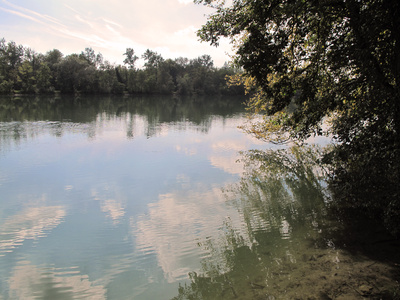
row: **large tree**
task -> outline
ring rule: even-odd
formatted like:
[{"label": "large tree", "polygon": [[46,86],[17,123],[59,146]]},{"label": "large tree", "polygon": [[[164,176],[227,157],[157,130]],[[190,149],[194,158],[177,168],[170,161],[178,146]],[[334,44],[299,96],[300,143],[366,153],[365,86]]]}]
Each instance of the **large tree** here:
[{"label": "large tree", "polygon": [[274,139],[279,142],[292,138],[303,140],[313,134],[323,134],[323,123],[330,119],[330,132],[338,142],[332,156],[335,168],[333,184],[336,188],[336,193],[349,204],[357,203],[357,207],[381,213],[388,226],[392,226],[399,215],[400,207],[399,171],[400,163],[400,1],[396,0],[263,0],[231,0],[229,5],[219,0],[194,0],[216,9],[198,34],[201,39],[217,46],[221,37],[228,37],[235,43],[236,49],[235,63],[244,69],[245,81],[249,89],[254,88],[257,92],[248,105],[256,112],[266,114],[263,122],[254,125],[249,131],[264,139]]}]

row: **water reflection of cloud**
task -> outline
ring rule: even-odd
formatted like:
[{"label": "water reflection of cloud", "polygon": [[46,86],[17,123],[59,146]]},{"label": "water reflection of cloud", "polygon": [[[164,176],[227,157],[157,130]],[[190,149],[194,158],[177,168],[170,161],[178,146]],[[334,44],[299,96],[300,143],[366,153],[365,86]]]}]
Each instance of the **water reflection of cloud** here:
[{"label": "water reflection of cloud", "polygon": [[106,200],[101,204],[101,208],[103,212],[105,212],[107,216],[113,220],[114,224],[117,224],[120,218],[122,218],[125,214],[124,208],[122,207],[121,203],[119,203],[115,200],[109,199],[111,200]]},{"label": "water reflection of cloud", "polygon": [[94,285],[89,279],[87,275],[82,275],[77,268],[69,268],[61,270],[47,267],[43,268],[34,265],[28,261],[21,261],[15,266],[9,279],[9,298],[12,299],[43,299],[50,295],[52,299],[106,299],[106,289],[101,285]]},{"label": "water reflection of cloud", "polygon": [[[132,224],[136,240],[137,250],[141,253],[156,254],[157,258],[158,264],[163,270],[165,278],[170,282],[187,278],[189,272],[200,268],[200,258],[206,256],[210,253],[201,247],[193,247],[207,237],[215,236],[216,232],[215,228],[220,228],[226,218],[227,212],[227,208],[224,204],[224,200],[222,192],[219,188],[214,188],[204,192],[183,192],[180,194],[173,193],[160,195],[157,203],[149,204],[149,210],[148,214],[139,216],[136,221]],[[232,210],[231,217],[234,213]]]},{"label": "water reflection of cloud", "polygon": [[125,209],[122,203],[114,199],[106,199],[104,200],[100,198],[105,198],[106,193],[110,193],[111,187],[107,185],[106,185],[102,187],[104,191],[97,191],[94,187],[91,192],[93,199],[99,201],[100,203],[101,211],[105,213],[108,218],[112,219],[114,224],[115,224],[119,223],[120,219],[125,215]]},{"label": "water reflection of cloud", "polygon": [[47,232],[59,225],[62,221],[66,214],[65,210],[63,206],[44,206],[42,207],[33,207],[27,208],[19,214],[10,217],[1,225],[0,234],[0,256],[4,255],[8,252],[12,252],[14,248],[22,244],[25,240],[30,239],[34,240],[47,235]]},{"label": "water reflection of cloud", "polygon": [[234,154],[230,156],[218,156],[214,155],[209,157],[209,158],[211,165],[217,168],[222,170],[227,173],[232,174],[237,174],[241,175],[243,172],[243,163],[237,161],[240,157]]},{"label": "water reflection of cloud", "polygon": [[[241,175],[243,172],[243,162],[238,161],[241,157],[239,151],[255,147],[254,140],[250,135],[245,135],[243,139],[229,139],[225,138],[219,139],[211,144],[212,154],[208,158],[212,166],[220,169],[227,173],[235,175],[236,174]],[[265,147],[265,143],[261,145]]]},{"label": "water reflection of cloud", "polygon": [[184,146],[176,145],[175,148],[176,151],[180,153],[183,153],[188,156],[192,156],[197,154],[198,150],[196,148],[192,147],[188,147]]},{"label": "water reflection of cloud", "polygon": [[230,151],[235,152],[240,151],[244,149],[246,149],[246,144],[244,141],[232,140],[234,139],[230,140],[224,139],[226,140],[221,140],[214,142],[211,146],[214,150],[219,151]]}]

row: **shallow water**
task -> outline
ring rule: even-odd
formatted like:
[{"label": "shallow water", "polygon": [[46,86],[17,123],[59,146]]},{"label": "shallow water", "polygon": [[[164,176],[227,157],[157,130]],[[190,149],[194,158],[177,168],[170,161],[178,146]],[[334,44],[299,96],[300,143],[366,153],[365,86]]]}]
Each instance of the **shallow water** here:
[{"label": "shallow water", "polygon": [[[4,98],[0,102],[0,299],[182,299],[252,299],[300,298],[315,293],[307,285],[337,273],[344,254],[334,246],[334,241],[324,236],[325,228],[326,195],[322,178],[318,177],[318,170],[307,172],[311,167],[306,154],[293,150],[289,164],[284,156],[269,156],[270,160],[256,152],[246,152],[251,149],[271,149],[270,145],[258,141],[240,131],[237,126],[246,122],[243,99],[219,98],[174,99],[169,97]],[[304,275],[315,271],[315,278]],[[321,264],[326,272],[321,275]]]}]

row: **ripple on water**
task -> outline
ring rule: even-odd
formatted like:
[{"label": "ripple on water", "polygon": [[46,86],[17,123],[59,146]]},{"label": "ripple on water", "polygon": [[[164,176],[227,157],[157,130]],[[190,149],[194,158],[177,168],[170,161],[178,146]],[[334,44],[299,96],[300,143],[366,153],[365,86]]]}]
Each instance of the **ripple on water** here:
[{"label": "ripple on water", "polygon": [[43,206],[41,207],[32,207],[26,208],[19,213],[8,217],[1,225],[0,234],[0,256],[3,256],[13,251],[27,240],[36,240],[46,236],[51,230],[59,225],[63,220],[66,214],[65,208],[62,206]]},{"label": "ripple on water", "polygon": [[50,294],[52,299],[62,299],[66,298],[77,299],[89,298],[96,299],[106,299],[106,290],[104,286],[91,281],[87,275],[81,273],[78,266],[59,268],[48,266],[37,265],[27,260],[20,260],[12,270],[9,280],[9,289],[8,293],[11,299],[27,299],[32,297],[40,299],[43,299]]}]

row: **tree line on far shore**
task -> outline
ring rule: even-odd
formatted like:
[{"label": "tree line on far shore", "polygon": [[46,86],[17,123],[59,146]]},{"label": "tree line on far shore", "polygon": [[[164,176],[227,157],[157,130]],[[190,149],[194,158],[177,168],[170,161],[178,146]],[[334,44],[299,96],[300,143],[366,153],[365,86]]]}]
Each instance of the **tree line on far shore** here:
[{"label": "tree line on far shore", "polygon": [[16,93],[29,94],[44,94],[58,92],[68,94],[76,93],[89,94],[178,94],[182,95],[201,94],[222,94],[237,95],[244,94],[243,86],[235,86],[229,87],[226,83],[226,76],[234,75],[238,70],[226,64],[221,68],[216,68],[210,55],[203,55],[194,59],[183,58],[165,59],[158,53],[148,49],[141,57],[146,61],[142,69],[136,68],[135,63],[139,59],[132,48],[126,48],[124,65],[115,65],[104,59],[102,53],[97,53],[91,48],[87,48],[79,54],[75,53],[65,56],[59,49],[54,49],[42,54],[21,45],[17,45],[14,41],[7,42],[3,37],[0,41],[0,94],[12,94]]}]

